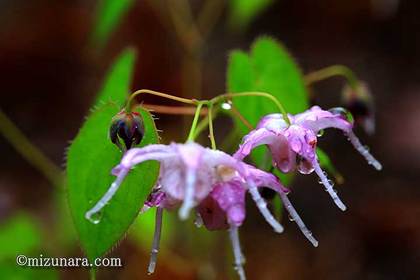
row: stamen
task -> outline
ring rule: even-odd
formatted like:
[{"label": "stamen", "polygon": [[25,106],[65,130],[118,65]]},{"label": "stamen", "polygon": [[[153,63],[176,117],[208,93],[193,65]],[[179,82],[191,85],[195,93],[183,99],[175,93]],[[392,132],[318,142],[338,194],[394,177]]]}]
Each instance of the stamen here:
[{"label": "stamen", "polygon": [[326,190],[332,198],[334,202],[342,211],[346,211],[346,207],[344,204],[340,199],[333,188],[332,184],[323,171],[320,166],[317,159],[315,159],[312,163],[315,171],[319,178],[320,178],[321,182],[325,187]]},{"label": "stamen", "polygon": [[155,228],[152,246],[151,255],[148,268],[148,273],[149,275],[153,273],[154,273],[157,261],[157,253],[158,255],[160,241],[162,224],[163,208],[159,207],[157,207],[156,211]]},{"label": "stamen", "polygon": [[195,170],[194,170],[190,168],[187,170],[186,177],[186,187],[185,191],[184,200],[182,206],[180,207],[179,214],[180,219],[184,220],[188,218],[190,209],[193,208],[194,204],[194,190],[196,178]]},{"label": "stamen", "polygon": [[350,131],[345,134],[349,137],[348,138],[357,151],[367,160],[368,164],[372,165],[375,169],[380,170],[382,169],[382,167],[381,163],[374,158],[370,153],[368,149],[364,146],[363,146],[355,134],[351,131]]},{"label": "stamen", "polygon": [[116,180],[112,183],[110,187],[103,197],[97,202],[95,206],[88,211],[86,212],[85,217],[87,219],[93,223],[95,224],[99,223],[99,220],[93,218],[94,215],[100,212],[100,211],[112,198],[118,189],[125,177],[128,173],[130,169],[122,168]]},{"label": "stamen", "polygon": [[287,196],[287,194],[281,191],[280,190],[279,194],[285,207],[293,221],[295,221],[301,231],[305,236],[313,245],[315,247],[319,246],[318,245],[318,241],[313,237],[312,233],[306,226],[292,205],[290,201]]},{"label": "stamen", "polygon": [[282,225],[278,223],[278,222],[272,215],[269,211],[267,207],[267,204],[258,191],[257,187],[256,187],[254,182],[250,181],[248,181],[249,187],[249,192],[251,193],[252,197],[261,213],[264,217],[267,222],[273,227],[274,231],[279,232],[277,233],[282,233],[284,229],[283,229]]},{"label": "stamen", "polygon": [[240,243],[239,239],[238,228],[234,226],[230,226],[229,233],[233,249],[235,264],[235,269],[237,272],[239,276],[240,280],[246,280],[245,272],[244,271],[243,267],[244,259],[243,255],[241,251]]}]

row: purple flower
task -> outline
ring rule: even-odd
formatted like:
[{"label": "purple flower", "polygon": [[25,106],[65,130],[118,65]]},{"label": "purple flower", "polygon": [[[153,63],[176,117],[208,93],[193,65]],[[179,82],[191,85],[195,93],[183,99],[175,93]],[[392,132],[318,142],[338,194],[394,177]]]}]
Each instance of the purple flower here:
[{"label": "purple flower", "polygon": [[209,229],[229,229],[234,252],[236,268],[242,280],[246,278],[242,266],[243,259],[239,243],[238,228],[243,222],[245,218],[245,193],[249,192],[263,216],[276,232],[282,232],[283,228],[268,210],[266,203],[259,193],[258,188],[263,187],[271,188],[279,194],[286,209],[307,238],[317,247],[318,243],[304,224],[294,209],[287,197],[288,190],[282,186],[274,175],[260,170],[237,159],[223,152],[206,148],[192,142],[184,144],[152,145],[141,148],[135,148],[128,150],[122,159],[120,164],[113,169],[113,173],[117,178],[100,201],[84,215],[89,220],[109,202],[132,167],[144,161],[155,160],[161,163],[158,184],[153,189],[142,210],[144,211],[151,207],[157,207],[156,224],[151,260],[149,266],[149,273],[154,272],[158,250],[163,209],[171,210],[179,206],[179,215],[181,219],[186,219],[191,209],[195,207],[198,216]]},{"label": "purple flower", "polygon": [[267,145],[272,155],[273,165],[283,172],[290,172],[296,169],[303,174],[308,174],[315,171],[328,192],[336,204],[341,210],[345,210],[346,206],[342,202],[334,190],[331,182],[321,168],[316,155],[317,135],[323,130],[327,128],[336,128],[342,130],[356,149],[365,157],[369,164],[373,165],[377,170],[381,170],[382,166],[369,152],[367,148],[363,146],[355,135],[352,130],[353,126],[351,115],[341,108],[334,108],[328,111],[323,110],[317,106],[313,106],[312,108],[300,114],[294,115],[288,115],[291,123],[290,126],[285,122],[281,114],[274,114],[268,115],[261,119],[256,129],[250,132],[244,139],[234,157],[241,160],[251,153],[252,149],[260,145]]}]

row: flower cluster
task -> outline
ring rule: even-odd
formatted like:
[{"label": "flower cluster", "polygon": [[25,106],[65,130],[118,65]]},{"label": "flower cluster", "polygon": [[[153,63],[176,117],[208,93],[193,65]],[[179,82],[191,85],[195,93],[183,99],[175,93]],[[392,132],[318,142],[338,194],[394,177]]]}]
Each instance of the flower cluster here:
[{"label": "flower cluster", "polygon": [[259,188],[269,188],[276,192],[280,197],[286,210],[305,236],[314,246],[318,246],[318,242],[307,228],[288,199],[289,190],[283,186],[276,176],[246,163],[242,160],[258,145],[267,145],[272,155],[273,165],[283,172],[291,172],[297,170],[304,174],[315,172],[320,178],[326,189],[340,209],[345,210],[346,208],[335,192],[330,182],[320,166],[315,152],[318,132],[329,127],[337,128],[343,131],[358,151],[378,170],[382,167],[361,144],[352,131],[353,124],[351,119],[345,111],[338,108],[325,111],[317,106],[301,114],[289,115],[290,125],[285,121],[281,115],[277,114],[268,115],[261,120],[256,129],[250,132],[244,139],[237,152],[232,156],[221,151],[207,148],[193,142],[165,145],[158,144],[129,149],[124,155],[119,165],[113,169],[113,173],[117,178],[100,201],[85,214],[89,220],[109,202],[130,170],[136,165],[149,160],[159,161],[161,166],[158,181],[141,210],[145,211],[151,207],[157,207],[155,235],[148,272],[153,273],[156,264],[163,210],[179,209],[179,217],[186,220],[193,209],[197,218],[210,230],[229,229],[235,260],[235,267],[241,279],[245,279],[245,274],[242,266],[243,258],[240,247],[238,231],[246,216],[245,209],[245,197],[248,192],[264,218],[276,232],[281,233],[284,229],[268,210],[266,201],[260,195]]},{"label": "flower cluster", "polygon": [[319,176],[320,180],[338,207],[343,211],[347,208],[337,195],[333,188],[331,181],[327,178],[326,174],[321,168],[316,154],[317,136],[323,130],[329,128],[335,128],[341,130],[348,138],[357,151],[372,165],[378,170],[382,169],[381,164],[370,154],[368,149],[362,145],[352,130],[353,126],[353,121],[350,113],[342,108],[333,108],[328,111],[322,110],[319,106],[314,106],[305,112],[297,115],[289,115],[290,125],[286,123],[281,114],[273,114],[265,116],[259,123],[256,129],[252,131],[244,138],[243,142],[238,150],[234,155],[234,157],[241,160],[251,153],[252,148],[262,145],[267,145],[271,152],[274,166],[283,172],[290,172],[296,169],[303,174],[308,174],[314,171]]}]

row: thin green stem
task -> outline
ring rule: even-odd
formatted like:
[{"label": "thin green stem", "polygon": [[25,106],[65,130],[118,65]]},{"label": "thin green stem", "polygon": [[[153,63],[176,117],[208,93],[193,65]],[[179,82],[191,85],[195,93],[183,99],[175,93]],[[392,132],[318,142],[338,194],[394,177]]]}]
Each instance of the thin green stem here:
[{"label": "thin green stem", "polygon": [[203,102],[199,102],[197,106],[193,121],[191,126],[190,131],[188,136],[187,141],[192,141],[195,139],[196,131],[195,133],[197,125],[200,114],[201,109],[204,103]]},{"label": "thin green stem", "polygon": [[349,85],[353,90],[357,90],[358,80],[356,76],[353,71],[349,68],[343,65],[333,65],[310,73],[305,76],[304,78],[307,85],[309,85],[322,80],[330,78],[336,76],[340,76],[344,77],[347,81]]},{"label": "thin green stem", "polygon": [[214,104],[210,103],[208,105],[208,111],[209,129],[209,135],[211,143],[211,146],[214,151],[216,149],[216,145],[214,133],[213,126],[213,120],[212,113],[213,105]]},{"label": "thin green stem", "polygon": [[195,105],[197,104],[197,100],[184,98],[179,97],[164,93],[146,89],[140,89],[131,94],[125,108],[126,112],[130,112],[133,107],[135,103],[135,97],[141,94],[148,94],[157,96],[183,103],[188,104]]},{"label": "thin green stem", "polygon": [[[196,128],[195,134],[194,138],[198,137],[202,132],[202,131],[208,127],[209,123],[209,118],[203,118],[198,124]],[[215,107],[217,108],[213,108],[212,113],[212,119],[214,120],[220,111],[220,107]],[[206,113],[207,115],[208,113],[208,109]],[[204,110],[203,108],[202,111]]]},{"label": "thin green stem", "polygon": [[215,104],[221,101],[225,101],[228,98],[233,98],[247,96],[259,96],[267,98],[271,100],[277,106],[283,117],[286,122],[290,125],[291,123],[289,119],[286,111],[282,105],[277,99],[277,98],[270,94],[265,92],[242,92],[238,93],[228,93],[217,96],[210,100],[211,104]]},{"label": "thin green stem", "polygon": [[4,111],[0,110],[0,132],[9,142],[16,150],[16,151],[43,174],[54,186],[58,187],[62,187],[63,181],[63,177],[62,170],[58,167],[49,159],[34,145],[31,142],[17,127],[3,112]]}]

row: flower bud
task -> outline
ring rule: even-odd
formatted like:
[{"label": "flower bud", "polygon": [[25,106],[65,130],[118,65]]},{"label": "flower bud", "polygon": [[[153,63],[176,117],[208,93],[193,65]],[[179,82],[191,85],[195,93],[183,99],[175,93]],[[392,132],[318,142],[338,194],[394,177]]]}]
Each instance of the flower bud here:
[{"label": "flower bud", "polygon": [[[124,110],[123,110],[112,118],[111,128],[110,126],[109,134],[111,141],[115,144],[122,150],[127,150],[131,148],[131,147],[140,143],[144,135],[144,127],[143,120],[140,114],[136,112],[132,112],[128,113]],[[125,147],[122,146],[121,141],[124,143]]]},{"label": "flower bud", "polygon": [[374,109],[373,98],[367,85],[363,82],[359,82],[357,85],[357,90],[352,89],[349,85],[345,86],[342,92],[342,102],[343,106],[349,110],[353,116],[356,124],[362,126],[365,131],[369,134],[373,134],[375,130],[375,118]]}]

